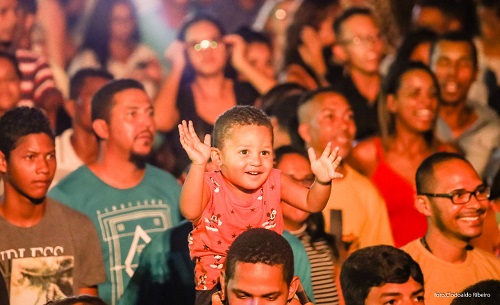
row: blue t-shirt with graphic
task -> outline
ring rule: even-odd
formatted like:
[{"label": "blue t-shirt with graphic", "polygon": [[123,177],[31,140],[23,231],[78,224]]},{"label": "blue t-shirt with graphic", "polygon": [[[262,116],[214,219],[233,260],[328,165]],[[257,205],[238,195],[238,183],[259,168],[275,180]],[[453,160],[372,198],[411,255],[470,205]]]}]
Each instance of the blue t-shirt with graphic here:
[{"label": "blue t-shirt with graphic", "polygon": [[109,304],[115,305],[120,297],[137,267],[142,250],[153,237],[179,223],[181,216],[179,208],[180,185],[172,175],[156,167],[146,165],[145,174],[141,182],[134,187],[126,189],[119,189],[106,184],[84,165],[66,177],[49,192],[48,196],[86,214],[93,222],[99,234],[107,277],[107,282],[99,286],[99,296]]}]

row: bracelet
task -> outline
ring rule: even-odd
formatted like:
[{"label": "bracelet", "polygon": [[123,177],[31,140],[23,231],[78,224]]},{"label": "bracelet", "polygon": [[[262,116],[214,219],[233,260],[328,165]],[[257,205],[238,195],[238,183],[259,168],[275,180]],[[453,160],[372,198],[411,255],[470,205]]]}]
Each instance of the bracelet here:
[{"label": "bracelet", "polygon": [[317,179],[315,179],[315,182],[321,185],[326,186],[331,186],[331,180],[327,182],[323,182]]}]

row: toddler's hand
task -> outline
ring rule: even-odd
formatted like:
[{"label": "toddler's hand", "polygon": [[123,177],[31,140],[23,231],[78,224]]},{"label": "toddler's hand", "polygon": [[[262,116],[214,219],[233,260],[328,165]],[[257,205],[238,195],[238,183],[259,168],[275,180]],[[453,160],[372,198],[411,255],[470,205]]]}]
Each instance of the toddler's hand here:
[{"label": "toddler's hand", "polygon": [[192,121],[186,122],[184,119],[181,124],[178,125],[179,132],[181,145],[184,148],[193,164],[200,165],[206,165],[207,162],[210,156],[211,148],[210,143],[211,139],[209,134],[205,135],[204,141],[201,142],[196,133],[194,129]]},{"label": "toddler's hand", "polygon": [[316,159],[316,155],[313,148],[308,148],[308,153],[311,164],[311,168],[313,172],[316,177],[316,181],[322,184],[329,184],[332,179],[338,178],[342,178],[343,175],[335,171],[340,163],[342,158],[338,154],[339,149],[337,146],[333,151],[329,142],[326,148],[318,159]]}]

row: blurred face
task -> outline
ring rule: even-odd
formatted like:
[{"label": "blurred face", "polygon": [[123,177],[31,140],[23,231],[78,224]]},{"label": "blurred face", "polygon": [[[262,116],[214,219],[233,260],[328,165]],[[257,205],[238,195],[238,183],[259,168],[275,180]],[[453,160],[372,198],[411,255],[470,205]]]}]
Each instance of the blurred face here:
[{"label": "blurred face", "polygon": [[[311,186],[315,178],[309,161],[305,156],[295,153],[284,154],[281,160],[275,167],[283,172],[282,173],[288,176],[298,183],[299,183],[308,188]],[[285,223],[285,228],[291,230],[296,230],[300,228],[309,215],[308,213],[289,205],[282,201],[281,203],[282,211]]]},{"label": "blurred face", "polygon": [[15,30],[17,21],[18,21],[20,11],[19,9],[17,0],[0,0],[0,42],[7,43],[11,43]]},{"label": "blurred face", "polygon": [[437,114],[438,104],[438,91],[431,76],[424,70],[417,69],[409,71],[402,75],[400,87],[395,95],[388,96],[388,105],[389,111],[395,114],[396,120],[396,128],[403,128],[415,132],[420,133],[428,131],[433,128]]},{"label": "blurred face", "polygon": [[415,48],[410,56],[410,60],[412,61],[416,61],[421,62],[427,65],[429,65],[430,57],[430,42],[424,42],[422,43],[421,43],[417,46]]},{"label": "blurred face", "polygon": [[111,38],[122,40],[129,40],[136,28],[136,23],[133,16],[131,9],[127,4],[123,3],[119,3],[113,6],[111,18]]},{"label": "blurred face", "polygon": [[126,89],[114,95],[114,105],[111,111],[110,122],[108,126],[108,135],[107,142],[108,147],[114,148],[119,152],[123,153],[124,157],[144,157],[148,155],[152,148],[154,138],[155,128],[153,117],[154,114],[153,107],[149,98],[145,92],[139,89]]},{"label": "blurred face", "polygon": [[402,305],[424,305],[424,289],[422,285],[410,277],[406,283],[399,284],[395,283],[388,283],[378,287],[373,287],[371,288],[365,301],[365,305],[383,305],[387,304]]},{"label": "blurred face", "polygon": [[20,79],[12,63],[8,60],[4,58],[0,58],[0,117],[7,111],[15,106],[19,100],[21,94],[20,87]]},{"label": "blurred face", "polygon": [[252,193],[263,185],[267,179],[273,167],[273,160],[272,131],[263,126],[251,125],[245,126],[235,126],[226,135],[224,140],[222,149],[215,149],[219,157],[216,163],[220,166],[222,173],[230,187],[243,198],[247,195]]},{"label": "blurred face", "polygon": [[372,17],[363,15],[355,15],[347,19],[343,24],[341,32],[337,38],[340,43],[344,60],[349,64],[350,68],[365,74],[378,74],[379,67],[383,52],[383,42],[380,35],[379,29]]},{"label": "blurred face", "polygon": [[476,79],[477,75],[477,69],[474,65],[473,53],[470,45],[466,42],[460,42],[442,40],[436,45],[431,58],[431,68],[436,75],[440,84],[442,100],[444,104],[455,104],[461,102],[466,102],[469,89],[472,84]]},{"label": "blurred face", "polygon": [[190,26],[186,32],[185,41],[189,60],[197,74],[201,76],[210,76],[223,74],[227,56],[226,46],[222,41],[222,36],[217,27],[209,21],[201,21]]},{"label": "blurred face", "polygon": [[329,14],[326,18],[320,25],[318,29],[318,32],[322,47],[323,46],[332,46],[335,41],[335,35],[333,30],[333,26],[334,18],[336,11],[336,9],[331,9],[331,14]]},{"label": "blurred face", "polygon": [[[434,198],[428,197],[432,213],[430,225],[435,227],[449,239],[468,242],[473,238],[478,237],[482,231],[482,227],[489,201],[485,200],[478,201],[476,197],[472,196],[469,202],[465,204],[453,204],[451,200],[447,198]],[[461,160],[451,160],[437,165],[434,170],[434,176],[435,186],[430,190],[424,190],[428,193],[449,193],[456,190],[474,191],[478,186],[484,184],[472,166]]]},{"label": "blurred face", "polygon": [[255,304],[284,305],[288,303],[287,301],[293,297],[296,288],[291,288],[284,279],[283,265],[276,265],[272,266],[261,263],[248,263],[238,262],[235,267],[234,277],[226,283],[226,297],[229,305],[251,305]]},{"label": "blurred face", "polygon": [[263,74],[270,78],[274,78],[274,73],[272,53],[270,48],[267,44],[258,42],[254,42],[247,45],[246,55],[247,59],[252,66],[257,69]]},{"label": "blurred face", "polygon": [[302,123],[299,127],[299,133],[309,147],[313,147],[317,155],[321,154],[325,148],[328,142],[332,142],[332,147],[340,147],[339,154],[342,158],[347,157],[351,151],[356,131],[356,127],[354,121],[354,114],[350,106],[344,97],[335,93],[326,92],[316,96],[309,106],[309,121]]},{"label": "blurred face", "polygon": [[479,5],[477,10],[479,23],[480,23],[481,38],[487,42],[494,43],[500,40],[500,34],[498,30],[500,27],[500,18],[495,11],[490,8],[480,5]]},{"label": "blurred face", "polygon": [[10,153],[10,157],[6,164],[6,168],[0,168],[6,183],[6,188],[11,189],[20,196],[28,199],[35,203],[39,203],[43,200],[52,181],[56,168],[55,148],[53,140],[47,135],[43,133],[31,134],[22,137],[17,141],[16,146]]},{"label": "blurred face", "polygon": [[93,95],[105,84],[110,80],[104,78],[98,77],[89,77],[85,79],[85,80],[79,96],[75,102],[75,110],[73,120],[75,125],[81,126],[83,128],[88,132],[92,132],[91,113],[91,103]]},{"label": "blurred face", "polygon": [[412,13],[412,22],[415,28],[426,28],[431,30],[439,34],[443,34],[449,30],[449,18],[443,14],[439,9],[432,7],[425,7],[415,6]]}]

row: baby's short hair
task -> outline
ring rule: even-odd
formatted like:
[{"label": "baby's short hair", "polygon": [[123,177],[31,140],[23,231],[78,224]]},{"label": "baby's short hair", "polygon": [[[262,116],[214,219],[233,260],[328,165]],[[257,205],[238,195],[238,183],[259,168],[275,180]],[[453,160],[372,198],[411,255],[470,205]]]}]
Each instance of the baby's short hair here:
[{"label": "baby's short hair", "polygon": [[224,146],[224,141],[235,127],[254,125],[259,126],[263,126],[269,129],[272,135],[273,133],[273,127],[269,117],[261,110],[252,106],[234,106],[220,115],[217,119],[214,125],[212,137],[212,146],[220,149]]}]

